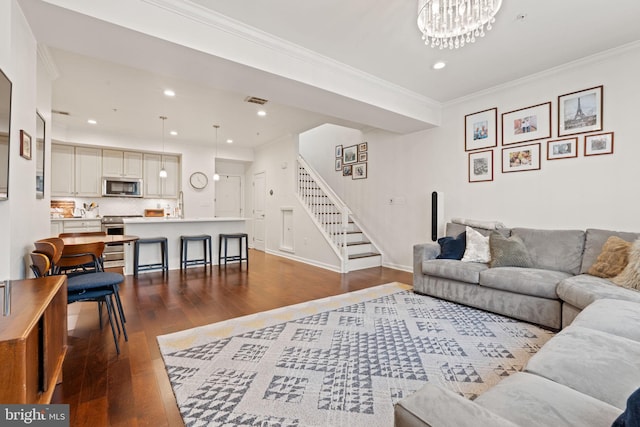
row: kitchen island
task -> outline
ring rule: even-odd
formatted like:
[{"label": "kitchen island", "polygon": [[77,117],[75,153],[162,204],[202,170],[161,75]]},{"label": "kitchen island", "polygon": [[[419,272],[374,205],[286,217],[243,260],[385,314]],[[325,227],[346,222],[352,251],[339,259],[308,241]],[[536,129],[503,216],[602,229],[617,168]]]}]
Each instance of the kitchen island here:
[{"label": "kitchen island", "polygon": [[[212,257],[213,264],[217,264],[218,256],[218,234],[247,233],[247,218],[232,217],[224,218],[170,218],[124,218],[125,234],[137,236],[142,239],[146,238],[163,237],[168,238],[168,257],[169,269],[180,269],[180,236],[206,234],[211,235],[213,252]],[[160,262],[161,257],[159,245],[140,245],[140,264]],[[125,252],[125,274],[133,274],[133,245],[127,245]],[[203,257],[202,244],[190,243],[188,252],[190,259]],[[229,254],[235,254],[239,249],[236,242],[229,242]],[[203,268],[202,266],[189,268]]]}]

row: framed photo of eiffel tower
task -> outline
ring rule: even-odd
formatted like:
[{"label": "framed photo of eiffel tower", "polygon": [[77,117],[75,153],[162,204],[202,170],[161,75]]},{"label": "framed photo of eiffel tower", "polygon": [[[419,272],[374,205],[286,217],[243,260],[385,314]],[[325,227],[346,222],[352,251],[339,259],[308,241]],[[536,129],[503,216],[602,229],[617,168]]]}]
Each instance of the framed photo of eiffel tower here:
[{"label": "framed photo of eiffel tower", "polygon": [[603,85],[558,96],[558,137],[596,131],[601,131],[603,128]]}]

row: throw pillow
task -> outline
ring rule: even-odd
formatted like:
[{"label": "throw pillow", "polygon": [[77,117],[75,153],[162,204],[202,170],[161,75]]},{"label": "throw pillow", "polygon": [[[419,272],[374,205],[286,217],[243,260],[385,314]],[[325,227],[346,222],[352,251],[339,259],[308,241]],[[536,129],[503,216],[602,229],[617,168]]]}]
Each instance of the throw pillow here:
[{"label": "throw pillow", "polygon": [[497,232],[492,232],[489,237],[490,252],[491,256],[490,267],[504,267],[508,266],[517,267],[533,267],[533,263],[530,257],[522,239],[515,235],[508,238]]},{"label": "throw pillow", "polygon": [[590,267],[587,273],[594,276],[605,278],[611,278],[620,274],[628,263],[628,254],[631,243],[624,240],[616,236],[610,236],[603,246],[601,252],[597,258],[595,263]]},{"label": "throw pillow", "polygon": [[640,239],[636,239],[630,248],[628,255],[628,263],[619,275],[611,279],[612,282],[623,287],[638,290],[640,290]]},{"label": "throw pillow", "polygon": [[464,262],[472,262],[487,263],[490,261],[489,236],[484,236],[480,233],[467,225],[465,233],[466,233],[466,246],[464,254],[461,260]]},{"label": "throw pillow", "polygon": [[463,256],[465,251],[466,245],[466,233],[464,232],[455,237],[444,237],[437,240],[437,241],[441,248],[441,253],[435,258],[440,259],[451,259],[460,260]]}]

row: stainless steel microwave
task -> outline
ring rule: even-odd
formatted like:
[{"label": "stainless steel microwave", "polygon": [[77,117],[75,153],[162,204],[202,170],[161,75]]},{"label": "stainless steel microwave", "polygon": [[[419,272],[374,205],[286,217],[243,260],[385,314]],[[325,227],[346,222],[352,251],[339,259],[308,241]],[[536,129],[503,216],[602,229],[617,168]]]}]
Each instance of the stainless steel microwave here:
[{"label": "stainless steel microwave", "polygon": [[130,178],[104,177],[102,185],[102,195],[106,197],[142,197],[142,179]]}]

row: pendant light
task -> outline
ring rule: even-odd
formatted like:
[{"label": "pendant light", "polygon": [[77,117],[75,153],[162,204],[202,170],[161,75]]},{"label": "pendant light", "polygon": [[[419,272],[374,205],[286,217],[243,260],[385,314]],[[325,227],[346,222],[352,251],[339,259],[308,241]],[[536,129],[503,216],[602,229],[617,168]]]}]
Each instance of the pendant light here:
[{"label": "pendant light", "polygon": [[215,163],[217,163],[217,159],[218,155],[217,156],[218,150],[218,130],[220,126],[218,125],[212,125],[215,129],[215,149],[214,170],[213,181],[218,181],[220,180],[220,176],[217,172],[217,168],[215,167]]},{"label": "pendant light", "polygon": [[165,116],[161,116],[159,117],[162,121],[162,166],[159,172],[159,177],[162,178],[167,178],[168,175],[164,165],[164,158],[165,146],[164,142],[165,134],[164,124],[167,117]]}]

